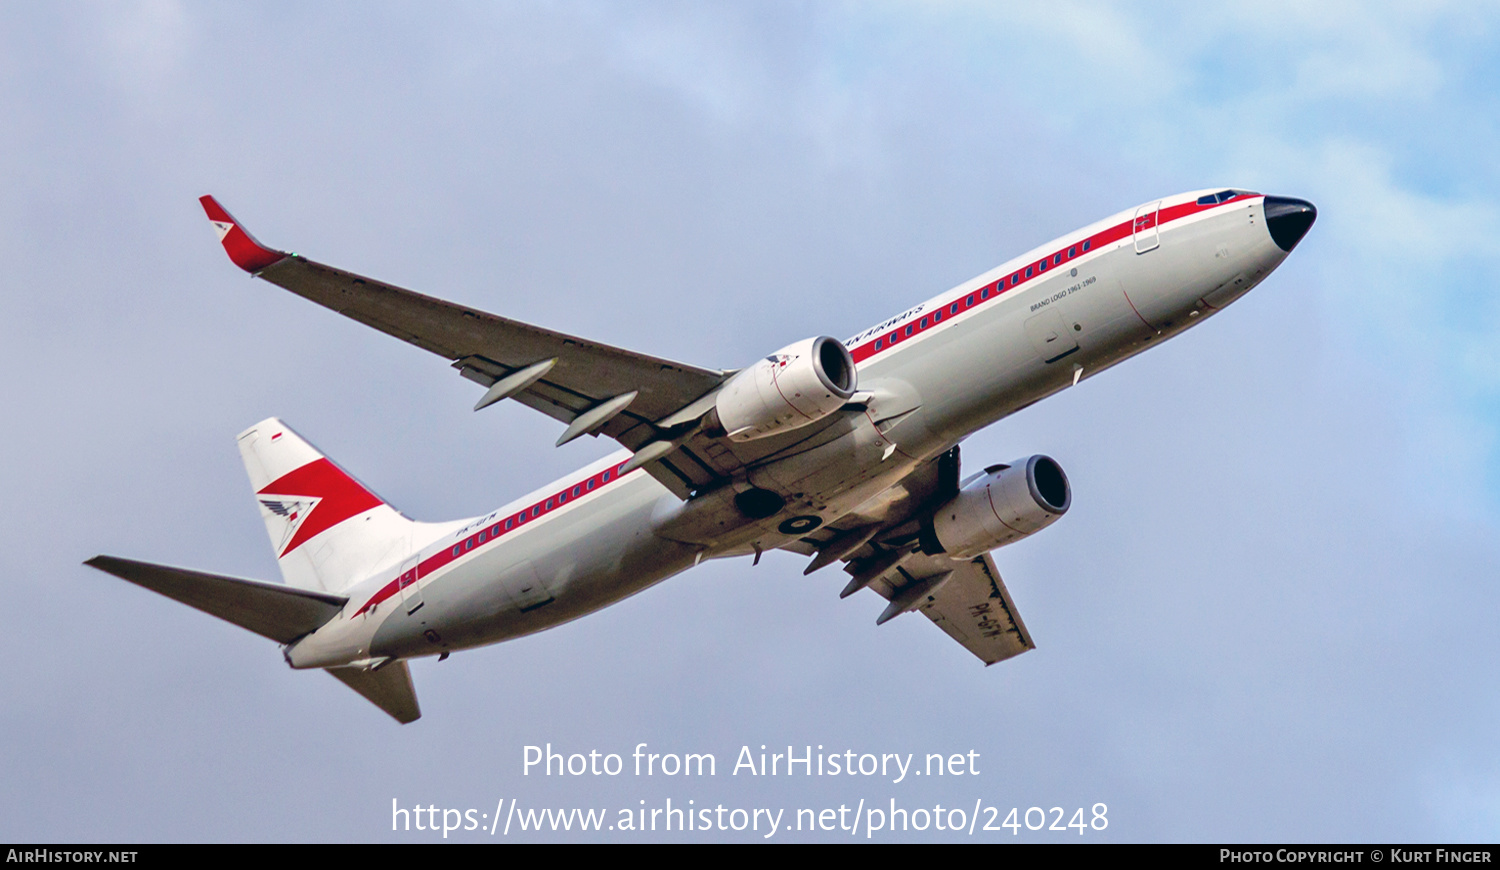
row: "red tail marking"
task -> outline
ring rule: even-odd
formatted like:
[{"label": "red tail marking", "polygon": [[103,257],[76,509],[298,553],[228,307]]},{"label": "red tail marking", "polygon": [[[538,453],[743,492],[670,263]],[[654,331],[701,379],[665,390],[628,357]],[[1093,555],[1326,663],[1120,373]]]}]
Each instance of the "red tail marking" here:
[{"label": "red tail marking", "polygon": [[286,254],[263,246],[256,240],[211,196],[205,195],[199,199],[210,220],[216,224],[227,225],[228,229],[222,236],[222,242],[227,254],[235,264],[247,272],[256,273],[284,258]]},{"label": "red tail marking", "polygon": [[306,496],[320,499],[278,557],[282,557],[321,532],[383,503],[377,496],[370,492],[326,458],[320,458],[282,476],[258,492],[263,495]]}]

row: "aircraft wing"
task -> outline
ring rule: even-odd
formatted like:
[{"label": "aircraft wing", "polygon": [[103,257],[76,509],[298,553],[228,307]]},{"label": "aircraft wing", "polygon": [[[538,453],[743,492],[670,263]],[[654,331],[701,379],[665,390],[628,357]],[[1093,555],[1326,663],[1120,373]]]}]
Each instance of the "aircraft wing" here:
[{"label": "aircraft wing", "polygon": [[489,388],[475,410],[510,397],[567,424],[558,446],[584,434],[610,436],[637,454],[642,467],[681,499],[720,486],[755,463],[820,446],[841,436],[863,419],[863,407],[853,405],[820,421],[783,434],[737,443],[703,429],[699,421],[712,406],[717,389],[736,372],[699,368],[564,334],[417,293],[261,245],[210,195],[200,200],[232,261],[243,270],[362,323],[449,359],[462,375]]},{"label": "aircraft wing", "polygon": [[913,609],[921,612],[988,666],[1036,648],[989,553],[968,561],[955,561],[942,554],[930,555],[921,551],[921,519],[959,490],[959,447],[953,449],[917,467],[883,501],[888,511],[879,517],[848,516],[805,537],[782,545],[782,549],[815,557],[805,572],[810,574],[835,561],[845,561],[845,573],[852,575],[841,596],[846,597],[868,587],[891,603],[876,621],[878,625]]},{"label": "aircraft wing", "polygon": [[955,562],[944,557],[919,555],[906,563],[890,579],[870,584],[873,588],[895,606],[901,593],[931,577],[952,571],[935,589],[920,596],[908,606],[921,612],[946,633],[988,666],[1036,648],[990,555],[987,553],[968,562]]},{"label": "aircraft wing", "polygon": [[570,425],[560,443],[582,434],[607,434],[633,450],[662,434],[655,424],[720,386],[733,373],[699,368],[564,334],[417,293],[260,245],[212,196],[200,200],[232,260],[245,271],[362,323],[448,359],[466,377],[487,387],[502,386],[481,400],[480,406],[509,397]]}]

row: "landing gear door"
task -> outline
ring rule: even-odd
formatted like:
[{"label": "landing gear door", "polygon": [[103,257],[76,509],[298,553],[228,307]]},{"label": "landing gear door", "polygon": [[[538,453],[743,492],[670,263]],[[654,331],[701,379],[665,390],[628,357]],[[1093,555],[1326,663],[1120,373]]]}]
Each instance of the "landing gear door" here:
[{"label": "landing gear door", "polygon": [[413,614],[424,605],[419,582],[419,556],[413,556],[402,564],[398,578],[398,585],[402,601],[408,615]]},{"label": "landing gear door", "polygon": [[1135,213],[1133,227],[1135,251],[1139,255],[1155,249],[1160,246],[1158,222],[1161,200],[1138,208]]}]

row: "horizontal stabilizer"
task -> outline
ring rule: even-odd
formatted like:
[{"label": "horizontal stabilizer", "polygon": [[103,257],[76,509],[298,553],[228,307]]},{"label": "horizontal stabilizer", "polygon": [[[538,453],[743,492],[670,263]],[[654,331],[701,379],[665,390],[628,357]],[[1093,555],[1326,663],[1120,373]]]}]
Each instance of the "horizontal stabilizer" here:
[{"label": "horizontal stabilizer", "polygon": [[85,564],[161,594],[283,644],[288,643],[315,630],[337,614],[348,600],[342,597],[263,582],[230,577],[101,555],[88,560]]},{"label": "horizontal stabilizer", "polygon": [[421,713],[415,694],[408,667],[405,661],[398,661],[373,670],[367,670],[353,667],[327,668],[328,672],[390,715],[402,724],[407,724],[421,717]]}]

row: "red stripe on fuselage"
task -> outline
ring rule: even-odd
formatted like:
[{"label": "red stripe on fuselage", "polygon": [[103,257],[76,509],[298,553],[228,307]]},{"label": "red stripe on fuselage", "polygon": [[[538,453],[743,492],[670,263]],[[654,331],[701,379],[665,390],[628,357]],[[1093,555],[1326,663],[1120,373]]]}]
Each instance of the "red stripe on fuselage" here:
[{"label": "red stripe on fuselage", "polygon": [[[417,581],[466,555],[471,551],[489,545],[508,533],[522,529],[531,523],[563,507],[574,499],[580,499],[622,479],[619,469],[623,466],[623,462],[588,477],[577,481],[538,500],[519,511],[486,523],[483,527],[473,529],[466,535],[421,561],[417,568]],[[374,593],[350,618],[361,615],[382,602],[396,595],[400,588],[399,575]]]},{"label": "red stripe on fuselage", "polygon": [[304,496],[320,499],[307,516],[291,540],[278,556],[283,557],[314,536],[356,515],[384,503],[326,458],[319,458],[284,475],[259,491],[263,495]]},{"label": "red stripe on fuselage", "polygon": [[[1067,242],[1045,256],[1017,268],[997,281],[976,287],[914,318],[915,322],[905,321],[850,348],[851,356],[858,363],[890,349],[975,307],[998,298],[1009,291],[1045,276],[1048,270],[1065,266],[1087,254],[1101,251],[1104,246],[1133,236],[1137,230],[1136,219],[1132,218],[1106,228],[1090,236]],[[1202,204],[1192,200],[1140,216],[1142,231],[1230,203],[1241,204],[1248,198],[1260,198],[1260,193],[1234,197],[1222,203]],[[955,303],[960,309],[956,312],[950,310]],[[905,331],[908,327],[913,331],[909,336]],[[1087,242],[1088,251],[1082,250]]]}]

